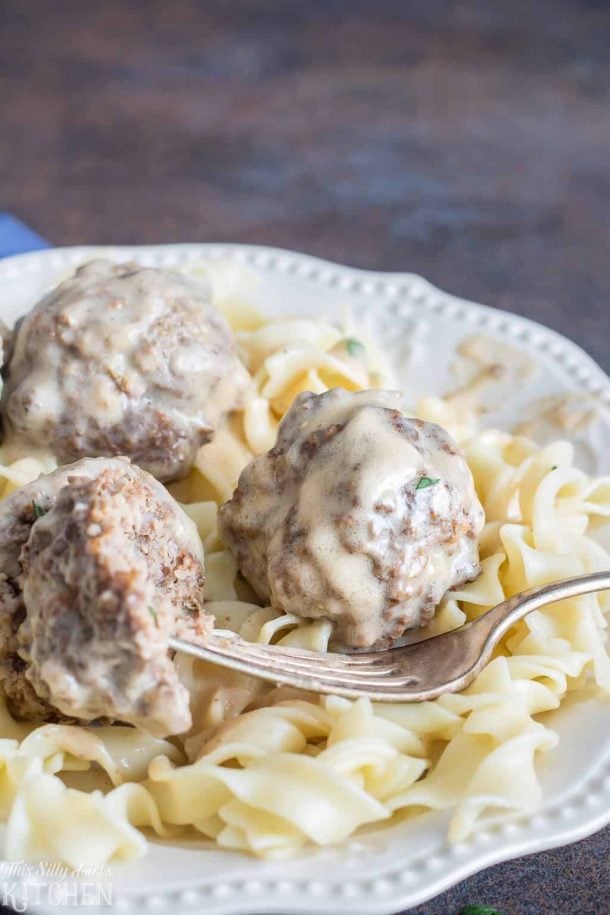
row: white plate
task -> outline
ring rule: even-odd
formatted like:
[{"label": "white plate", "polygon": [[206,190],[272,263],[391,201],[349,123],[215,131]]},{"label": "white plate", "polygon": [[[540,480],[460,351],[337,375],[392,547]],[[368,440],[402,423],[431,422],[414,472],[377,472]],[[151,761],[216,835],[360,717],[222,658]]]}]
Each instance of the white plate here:
[{"label": "white plate", "polygon": [[[568,702],[553,716],[553,726],[561,736],[559,748],[545,757],[539,767],[545,794],[545,804],[535,816],[513,820],[478,832],[470,841],[453,847],[446,844],[447,814],[433,812],[389,828],[371,829],[338,848],[314,850],[292,862],[272,863],[194,843],[182,848],[152,843],[150,854],[139,862],[112,867],[114,903],[118,912],[226,913],[351,913],[391,913],[423,902],[476,871],[510,858],[578,840],[610,822],[610,702],[590,699]],[[0,262],[0,315],[10,323],[74,266],[99,254],[115,260],[134,259],[146,265],[180,268],[213,259],[224,285],[241,284],[240,295],[266,312],[339,317],[342,306],[349,305],[356,318],[375,331],[390,359],[398,366],[398,380],[413,401],[423,393],[442,393],[451,383],[450,369],[457,343],[468,334],[481,332],[500,338],[531,354],[540,366],[535,380],[517,390],[490,415],[486,424],[512,428],[534,399],[562,392],[580,392],[610,407],[610,379],[583,351],[560,335],[525,319],[453,298],[414,275],[365,272],[294,253],[259,247],[190,244],[151,247],[58,249],[14,257]],[[609,472],[610,426],[602,417],[579,444],[588,469]],[[61,907],[65,913],[83,910]],[[236,271],[225,265],[243,265]]]}]

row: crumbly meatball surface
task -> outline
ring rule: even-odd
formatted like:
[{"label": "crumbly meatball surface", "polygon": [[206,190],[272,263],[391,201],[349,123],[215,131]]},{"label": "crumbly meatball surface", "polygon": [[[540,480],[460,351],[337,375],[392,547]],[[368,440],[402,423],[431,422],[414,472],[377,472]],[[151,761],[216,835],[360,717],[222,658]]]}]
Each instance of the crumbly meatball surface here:
[{"label": "crumbly meatball surface", "polygon": [[0,679],[12,713],[26,719],[87,721],[100,718],[130,722],[158,735],[184,732],[191,726],[188,692],[180,683],[168,652],[168,638],[174,634],[202,643],[212,628],[212,619],[203,609],[203,551],[195,526],[156,479],[126,460],[97,458],[81,460],[21,488],[0,504],[0,561],[5,572],[0,585]]},{"label": "crumbly meatball surface", "polygon": [[83,457],[125,455],[163,481],[186,475],[199,447],[211,439],[215,428],[229,411],[240,405],[250,378],[236,356],[231,332],[223,317],[212,306],[209,286],[169,271],[96,260],[85,265],[41,300],[16,328],[2,397],[6,438],[50,449],[63,464]]},{"label": "crumbly meatball surface", "polygon": [[275,447],[249,464],[242,473],[234,497],[220,509],[219,520],[221,535],[236,559],[240,570],[262,599],[298,617],[331,619],[335,645],[350,648],[388,647],[407,630],[427,624],[446,591],[478,576],[478,537],[485,520],[466,461],[455,443],[442,427],[406,417],[399,408],[401,394],[382,391],[347,392],[336,388],[321,395],[301,394],[283,419]]}]

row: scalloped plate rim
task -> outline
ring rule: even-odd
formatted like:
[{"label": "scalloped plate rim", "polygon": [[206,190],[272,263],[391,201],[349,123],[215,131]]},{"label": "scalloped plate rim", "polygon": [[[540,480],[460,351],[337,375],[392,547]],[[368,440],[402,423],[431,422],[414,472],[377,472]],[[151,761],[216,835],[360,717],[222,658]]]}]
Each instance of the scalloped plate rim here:
[{"label": "scalloped plate rim", "polygon": [[[357,894],[341,894],[339,885],[328,884],[326,894],[317,892],[307,899],[302,880],[297,881],[290,890],[275,883],[277,897],[264,896],[265,878],[262,872],[255,890],[256,881],[239,879],[231,890],[231,881],[224,876],[219,886],[227,892],[215,892],[216,881],[207,880],[195,889],[189,885],[185,893],[200,897],[186,901],[181,890],[171,887],[162,894],[155,890],[148,897],[139,890],[124,890],[116,908],[126,914],[167,903],[175,913],[205,911],[211,915],[234,915],[264,912],[274,915],[334,915],[339,912],[364,915],[386,915],[421,904],[475,873],[506,860],[573,843],[601,829],[610,822],[610,744],[609,740],[599,764],[583,783],[549,808],[560,814],[572,805],[572,794],[601,802],[601,811],[578,809],[574,824],[553,825],[550,832],[540,833],[540,822],[548,817],[548,810],[517,818],[514,825],[483,827],[465,846],[476,854],[463,861],[446,845],[447,866],[442,874],[416,886],[386,885],[397,879],[395,865],[380,875],[360,878],[355,883]],[[228,257],[263,271],[274,272],[283,257],[295,265],[314,267],[299,276],[326,285],[331,275],[377,284],[373,290],[359,290],[367,295],[373,292],[394,299],[417,292],[417,301],[425,308],[427,299],[441,298],[455,308],[497,319],[501,325],[523,327],[536,345],[545,340],[556,343],[557,352],[548,355],[559,360],[561,351],[571,356],[563,371],[574,376],[580,368],[588,379],[587,385],[575,376],[575,387],[590,389],[610,404],[610,379],[604,370],[585,350],[558,332],[528,318],[490,306],[469,301],[445,292],[415,273],[379,271],[353,267],[316,256],[276,247],[227,243],[175,243],[148,245],[95,245],[62,247],[21,254],[0,260],[0,283],[18,281],[20,274],[74,265],[84,258],[111,254],[115,257],[138,255],[152,258],[170,251],[186,255],[188,260],[201,256]],[[52,908],[33,906],[35,911],[50,913]],[[326,280],[314,275],[316,271],[326,271]],[[65,913],[81,910],[62,907]],[[91,912],[106,911],[89,906]],[[484,843],[491,840],[491,847],[483,848]]]},{"label": "scalloped plate rim", "polygon": [[[334,269],[360,278],[416,284],[430,292],[443,297],[461,306],[493,315],[506,316],[509,321],[515,321],[548,336],[586,362],[588,368],[598,375],[610,395],[610,376],[585,349],[561,333],[535,320],[516,313],[461,297],[442,289],[421,275],[413,272],[391,271],[381,271],[347,265],[312,254],[274,246],[219,242],[181,243],[134,245],[103,245],[59,246],[0,258],[0,281],[5,280],[4,273],[14,265],[40,262],[44,266],[46,261],[65,254],[70,257],[69,265],[77,264],[81,256],[100,255],[109,252],[117,254],[138,252],[148,254],[174,251],[187,253],[201,251],[207,251],[219,257],[225,254],[232,258],[238,253],[246,255],[245,262],[258,256],[271,257],[284,256]],[[268,269],[268,265],[256,264],[261,269]]]}]

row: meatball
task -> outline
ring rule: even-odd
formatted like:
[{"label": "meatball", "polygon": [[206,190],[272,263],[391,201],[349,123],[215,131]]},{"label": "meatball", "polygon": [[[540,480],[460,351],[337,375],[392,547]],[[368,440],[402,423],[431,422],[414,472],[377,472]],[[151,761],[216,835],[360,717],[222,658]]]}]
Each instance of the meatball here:
[{"label": "meatball", "polygon": [[383,391],[348,392],[336,389],[320,395],[300,394],[282,421],[275,447],[249,464],[243,471],[233,498],[220,509],[220,532],[243,574],[263,600],[298,617],[331,620],[335,645],[346,648],[388,647],[408,629],[427,624],[446,591],[476,577],[479,572],[477,539],[485,520],[466,461],[449,435],[440,426],[405,417],[399,408],[401,394]]},{"label": "meatball", "polygon": [[159,482],[126,459],[86,459],[58,470],[18,490],[0,504],[0,562],[4,572],[0,585],[0,679],[12,713],[28,720],[90,720],[101,718],[131,722],[159,735],[184,732],[191,724],[188,693],[179,681],[168,651],[168,638],[174,634],[202,643],[212,628],[212,619],[203,609],[203,552],[197,529]]},{"label": "meatball", "polygon": [[235,355],[231,331],[221,315],[212,307],[209,287],[173,272],[99,260],[87,264],[40,301],[16,328],[3,397],[6,438],[51,449],[63,464],[82,457],[126,455],[161,480],[180,478],[188,472],[198,447],[210,440],[217,425],[229,411],[240,405],[250,377]]}]

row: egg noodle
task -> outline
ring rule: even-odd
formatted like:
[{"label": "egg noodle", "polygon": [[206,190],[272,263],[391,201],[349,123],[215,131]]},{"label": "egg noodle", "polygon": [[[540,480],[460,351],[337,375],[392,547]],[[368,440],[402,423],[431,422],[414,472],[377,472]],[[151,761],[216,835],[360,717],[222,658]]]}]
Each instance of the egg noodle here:
[{"label": "egg noodle", "polygon": [[[467,838],[484,817],[530,812],[542,802],[535,765],[537,757],[558,745],[557,735],[538,716],[559,706],[566,694],[594,682],[595,688],[610,693],[610,661],[605,647],[608,594],[591,594],[535,611],[508,632],[485,671],[462,693],[419,704],[382,704],[313,695],[273,685],[178,654],[176,666],[192,697],[193,726],[189,734],[163,741],[128,726],[37,725],[15,721],[3,707],[0,712],[0,819],[5,822],[5,858],[21,860],[44,859],[76,867],[144,856],[148,844],[143,827],[167,841],[189,832],[212,840],[219,846],[273,859],[292,854],[307,844],[339,844],[365,824],[381,824],[410,811],[451,810],[450,841]],[[207,609],[215,615],[217,628],[232,629],[249,640],[328,651],[330,623],[310,622],[259,605],[216,533],[216,508],[232,495],[240,471],[253,456],[273,446],[279,421],[299,391],[321,392],[335,386],[358,390],[382,385],[385,379],[371,358],[374,348],[323,322],[303,320],[265,321],[249,309],[228,308],[242,356],[254,379],[254,392],[243,414],[201,451],[188,478],[169,487],[197,525],[206,550]],[[421,402],[417,415],[444,425],[459,440],[472,471],[487,521],[480,543],[482,574],[462,590],[448,593],[426,634],[452,630],[521,590],[557,579],[610,567],[610,556],[593,538],[594,529],[610,516],[610,479],[593,479],[572,465],[572,446],[562,441],[542,448],[528,440],[497,431],[474,432],[475,414],[434,396]],[[53,460],[26,456],[0,467],[1,497],[54,468]]]}]

